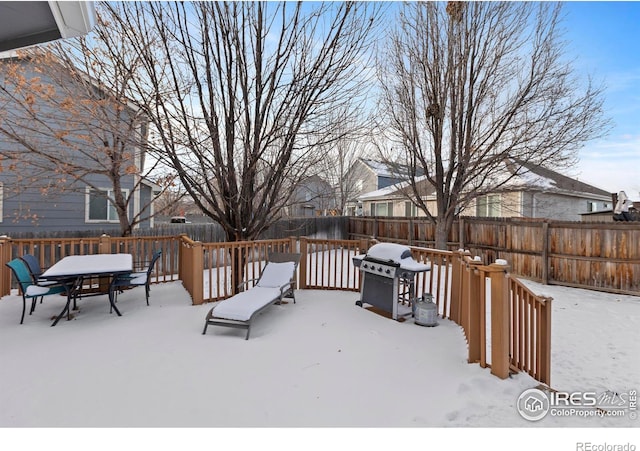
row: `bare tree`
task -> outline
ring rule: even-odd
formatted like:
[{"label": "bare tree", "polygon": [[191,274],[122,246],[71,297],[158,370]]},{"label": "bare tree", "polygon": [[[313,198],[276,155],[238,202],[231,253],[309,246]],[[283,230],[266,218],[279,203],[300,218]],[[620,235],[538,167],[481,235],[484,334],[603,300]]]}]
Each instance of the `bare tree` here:
[{"label": "bare tree", "polygon": [[13,189],[23,190],[28,188],[49,196],[73,190],[84,193],[87,186],[91,188],[94,196],[105,196],[105,205],[113,206],[117,215],[122,236],[130,235],[133,227],[151,215],[151,201],[138,206],[137,211],[132,214],[135,194],[159,162],[145,160],[148,125],[147,113],[128,99],[129,87],[135,74],[136,56],[118,42],[106,23],[99,19],[91,38],[80,38],[21,52],[14,58],[1,62],[6,82],[0,86],[0,98],[6,105],[0,114],[0,136],[12,146],[3,146],[2,155],[5,163],[15,169]]},{"label": "bare tree", "polygon": [[334,138],[328,143],[322,151],[323,158],[315,168],[318,174],[333,187],[334,204],[338,214],[342,215],[346,213],[346,207],[350,204],[355,202],[355,198],[360,192],[357,182],[357,175],[351,170],[354,164],[359,158],[370,156],[371,152],[369,142],[370,138],[367,131],[368,123],[359,119],[365,114],[362,114],[350,122],[341,116],[334,120],[333,133]]},{"label": "bare tree", "polygon": [[367,64],[366,54],[377,19],[378,6],[357,2],[317,4],[261,2],[129,3],[109,4],[113,21],[119,20],[131,45],[138,44],[141,57],[145,64],[145,75],[156,97],[146,107],[162,145],[162,157],[178,172],[182,184],[204,213],[222,226],[229,241],[252,240],[276,220],[290,199],[293,188],[322,157],[319,147],[331,139],[329,118],[335,110],[345,111],[361,97],[361,68]]},{"label": "bare tree", "polygon": [[154,179],[157,184],[162,187],[162,191],[157,197],[154,204],[154,208],[156,211],[168,216],[181,216],[185,214],[187,197],[185,191],[180,185],[178,176],[174,173],[168,172],[161,176],[156,176]]},{"label": "bare tree", "polygon": [[124,26],[131,24],[140,31],[126,37],[140,46],[139,51],[146,64],[145,73],[156,95],[155,102],[149,105],[147,112],[162,143],[163,157],[177,170],[183,185],[204,213],[222,225],[229,241],[253,239],[279,217],[294,187],[323,156],[317,149],[332,138],[329,117],[335,110],[350,111],[348,106],[360,98],[361,83],[355,70],[355,63],[362,64],[376,17],[376,9],[361,3],[340,3],[304,5],[300,3],[202,2],[198,3],[148,3],[111,5],[114,20],[119,19]]},{"label": "bare tree", "polygon": [[[605,131],[607,123],[602,114],[602,90],[590,82],[580,83],[563,53],[560,25],[561,5],[544,2],[417,2],[404,5],[401,12],[397,29],[392,35],[381,66],[382,106],[393,150],[397,152],[392,158],[406,163],[412,201],[416,203],[436,225],[435,247],[444,249],[454,218],[471,200],[490,192],[497,192],[511,177],[504,172],[504,163],[513,164],[516,169],[511,176],[521,173],[527,163],[557,168],[567,167],[575,162],[577,149],[586,141],[599,136]],[[437,208],[433,212],[419,193],[425,191],[424,183],[435,188]]]}]

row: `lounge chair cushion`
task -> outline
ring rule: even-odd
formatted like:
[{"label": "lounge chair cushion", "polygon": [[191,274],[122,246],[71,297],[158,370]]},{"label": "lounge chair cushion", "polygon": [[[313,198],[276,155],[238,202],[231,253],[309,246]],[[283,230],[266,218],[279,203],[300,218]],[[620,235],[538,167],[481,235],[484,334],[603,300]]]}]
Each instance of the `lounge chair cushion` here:
[{"label": "lounge chair cushion", "polygon": [[[248,321],[254,313],[275,300],[281,295],[281,289],[274,287],[269,287],[255,286],[249,290],[239,293],[228,299],[221,301],[213,310],[213,316],[217,318],[227,319],[241,321]],[[270,263],[267,267],[272,265],[275,263]],[[293,271],[289,271],[289,278],[291,273]]]},{"label": "lounge chair cushion", "polygon": [[265,267],[256,286],[259,287],[280,288],[288,284],[291,280],[292,274],[295,269],[295,262],[285,262],[279,263],[271,262],[265,266]]}]

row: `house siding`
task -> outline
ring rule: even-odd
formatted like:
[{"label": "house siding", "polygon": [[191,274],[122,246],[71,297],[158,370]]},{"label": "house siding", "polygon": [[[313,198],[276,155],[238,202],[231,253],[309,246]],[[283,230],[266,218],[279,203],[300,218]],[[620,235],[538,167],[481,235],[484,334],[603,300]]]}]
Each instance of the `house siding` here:
[{"label": "house siding", "polygon": [[[44,231],[48,232],[69,231],[102,231],[119,234],[120,227],[118,222],[86,222],[86,183],[74,181],[72,177],[66,175],[67,182],[62,181],[64,175],[47,172],[38,173],[27,166],[21,167],[18,161],[15,167],[4,164],[0,173],[0,182],[2,186],[2,221],[0,225],[0,233],[10,236],[15,233],[34,232]],[[50,152],[62,155],[69,150],[58,145],[56,140],[47,140],[44,136],[39,144]],[[147,187],[147,193],[140,192],[140,202],[129,202],[129,217],[133,218],[135,214],[134,210],[135,206],[146,205],[151,199],[151,189]],[[89,176],[88,181],[96,187],[108,189],[113,189],[112,184],[108,178],[100,175]],[[74,164],[90,167],[94,163],[89,156],[74,151],[69,158],[74,158]],[[23,151],[22,147],[0,135],[0,151]],[[121,178],[122,188],[132,195],[135,184],[134,175],[126,175]],[[38,105],[42,113],[41,120],[55,125],[61,122],[49,119],[53,110],[49,105]],[[36,76],[41,78],[43,83],[53,83],[50,77],[43,73],[37,73],[26,66],[26,76]],[[87,142],[68,134],[65,139],[87,146]],[[142,226],[147,228],[150,224],[148,210]],[[11,104],[5,104],[2,108],[11,109]],[[82,130],[75,131],[82,135]]]},{"label": "house siding", "polygon": [[[505,218],[510,217],[545,218],[563,221],[583,221],[583,215],[587,210],[588,202],[595,202],[599,209],[604,209],[607,202],[600,197],[582,197],[540,192],[517,191],[513,192],[500,193],[500,208],[499,217]],[[393,202],[393,216],[400,217],[405,217],[405,206],[406,198],[379,197],[381,198],[364,200],[363,209],[365,216],[371,216],[372,204],[379,203]],[[474,198],[460,214],[467,216],[477,216],[477,204]],[[426,204],[432,214],[437,216],[437,205],[435,200],[427,200]],[[418,210],[418,217],[426,216],[422,210]]]},{"label": "house siding", "polygon": [[531,209],[532,214],[528,217],[539,218],[547,218],[565,221],[582,221],[582,215],[587,212],[588,202],[594,202],[601,206],[603,205],[603,200],[595,197],[583,197],[583,198],[572,196],[555,194],[551,194],[536,192],[538,193],[530,193],[525,203],[526,207]]},{"label": "house siding", "polygon": [[[3,183],[3,212],[0,227],[1,234],[9,235],[17,233],[45,231],[49,232],[70,231],[111,231],[119,233],[120,228],[118,222],[93,222],[89,223],[85,221],[86,211],[86,185],[80,185],[76,188],[65,191],[51,191],[44,196],[38,189],[30,189],[13,196],[11,190],[11,177],[4,174],[0,176]],[[123,188],[129,190],[133,188],[133,179],[128,176],[128,180],[124,180]],[[96,185],[108,187],[108,182],[101,183],[97,180]],[[130,204],[130,218],[133,214],[133,204]]]}]

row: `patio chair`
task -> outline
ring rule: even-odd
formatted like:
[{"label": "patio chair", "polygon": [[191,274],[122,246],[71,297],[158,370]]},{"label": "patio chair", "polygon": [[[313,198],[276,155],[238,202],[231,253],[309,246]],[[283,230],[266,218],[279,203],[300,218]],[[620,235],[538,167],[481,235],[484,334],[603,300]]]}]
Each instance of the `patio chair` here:
[{"label": "patio chair", "polygon": [[[209,311],[206,317],[204,329],[202,333],[206,334],[209,325],[246,329],[247,331],[245,339],[249,339],[252,322],[257,315],[272,304],[282,302],[284,298],[292,298],[295,304],[295,274],[300,258],[300,254],[272,253],[259,278],[246,281],[241,285],[245,290],[225,300],[221,301]],[[248,288],[249,283],[257,280],[254,286]]]},{"label": "patio chair", "polygon": [[[39,278],[43,272],[37,259],[34,255],[30,254],[25,254],[18,258],[20,258],[25,262],[35,284],[42,286],[47,286],[60,285],[60,283],[56,281],[53,281]],[[41,301],[42,304],[42,298]]]},{"label": "patio chair", "polygon": [[37,259],[34,255],[30,254],[25,254],[20,257],[26,264],[29,270],[34,278],[34,282],[37,281],[40,276],[43,272]]},{"label": "patio chair", "polygon": [[138,286],[145,286],[146,303],[149,307],[149,300],[151,276],[153,270],[156,263],[162,255],[162,250],[158,250],[153,255],[150,263],[146,270],[141,272],[133,272],[115,276],[109,286],[109,295],[113,300],[113,302],[117,302],[117,296],[118,292],[122,292],[124,288],[132,288]]},{"label": "patio chair", "polygon": [[11,270],[19,285],[23,300],[23,306],[20,324],[23,324],[26,308],[26,303],[27,299],[31,299],[31,304],[30,315],[34,312],[37,299],[46,296],[56,294],[66,293],[66,288],[62,285],[55,285],[43,286],[38,284],[34,281],[30,271],[25,261],[19,258],[15,258],[6,264]]}]

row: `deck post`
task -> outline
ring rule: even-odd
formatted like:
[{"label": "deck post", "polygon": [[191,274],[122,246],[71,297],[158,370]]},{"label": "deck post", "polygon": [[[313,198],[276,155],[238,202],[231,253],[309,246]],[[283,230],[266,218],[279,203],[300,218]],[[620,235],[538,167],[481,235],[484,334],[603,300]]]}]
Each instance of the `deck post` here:
[{"label": "deck post", "polygon": [[510,330],[509,299],[508,266],[506,262],[499,260],[497,262],[489,265],[488,270],[491,283],[491,373],[503,379],[509,377],[510,357],[509,352]]},{"label": "deck post", "polygon": [[467,278],[465,300],[465,311],[463,315],[465,324],[465,330],[468,342],[468,363],[478,363],[481,359],[481,348],[486,345],[481,341],[482,334],[481,333],[484,322],[481,316],[481,306],[485,301],[485,293],[482,289],[483,285],[481,282],[484,277],[484,272],[480,270],[481,262],[475,260],[468,262],[467,269]]},{"label": "deck post", "polygon": [[192,301],[193,305],[201,305],[204,301],[203,285],[204,273],[204,253],[202,244],[200,241],[192,242],[191,252],[190,256],[191,260],[189,264],[192,269],[190,276],[191,278],[192,294]]},{"label": "deck post", "polygon": [[299,289],[307,289],[307,261],[308,257],[307,238],[305,237],[300,237],[299,244],[300,242],[300,256],[301,254],[299,265]]},{"label": "deck post", "polygon": [[11,270],[6,265],[12,258],[12,239],[5,235],[0,236],[0,297],[10,294],[11,288],[11,276],[12,278]]}]

